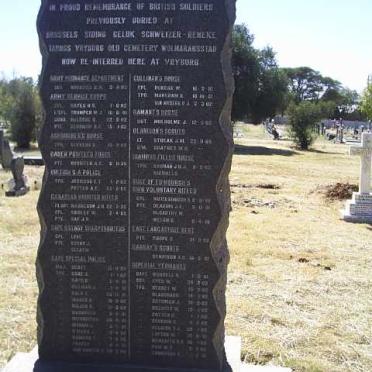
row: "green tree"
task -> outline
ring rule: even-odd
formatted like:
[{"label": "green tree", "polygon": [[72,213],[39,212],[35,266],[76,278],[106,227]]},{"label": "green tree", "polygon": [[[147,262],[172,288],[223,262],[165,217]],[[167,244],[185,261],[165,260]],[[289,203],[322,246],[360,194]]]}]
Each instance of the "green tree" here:
[{"label": "green tree", "polygon": [[24,89],[20,94],[17,100],[17,103],[13,114],[14,116],[11,125],[11,136],[12,140],[16,142],[19,148],[29,148],[31,142],[34,136],[34,134],[36,119],[35,103],[32,89]]},{"label": "green tree", "polygon": [[233,71],[235,82],[235,91],[232,110],[232,117],[233,121],[245,118],[251,114],[256,97],[256,95],[258,88],[258,77],[260,69],[258,57],[256,49],[253,46],[254,37],[245,25],[237,25],[234,27],[233,38],[233,55],[232,59]]},{"label": "green tree", "polygon": [[3,80],[0,80],[0,121],[1,121],[9,125],[12,118],[12,115],[13,109],[15,105],[15,97],[10,94],[8,87],[8,83],[5,79],[1,79]]},{"label": "green tree", "polygon": [[316,138],[316,126],[319,121],[322,117],[324,113],[324,107],[321,105],[314,102],[307,101],[303,101],[298,104],[292,103],[291,104],[288,109],[289,123],[289,134],[292,139],[298,148],[302,150],[308,150],[310,146]]},{"label": "green tree", "polygon": [[233,120],[246,119],[252,120],[255,124],[268,117],[274,116],[277,112],[282,110],[282,107],[286,101],[287,89],[288,84],[286,76],[279,68],[276,59],[275,52],[269,47],[259,50],[253,47],[254,36],[249,31],[245,25],[238,25],[234,27],[233,40],[233,69],[236,87],[233,104],[232,117]]},{"label": "green tree", "polygon": [[284,68],[283,70],[286,74],[289,80],[289,88],[293,96],[295,103],[299,103],[305,100],[317,100],[323,90],[322,77],[319,72],[314,70],[309,67],[298,67],[294,68]]},{"label": "green tree", "polygon": [[368,120],[372,120],[372,84],[369,84],[365,90],[364,91],[361,100],[360,108],[361,110],[366,116]]},{"label": "green tree", "polygon": [[266,118],[275,116],[278,112],[282,112],[285,105],[288,94],[288,82],[287,77],[283,71],[279,69],[276,60],[274,51],[270,48],[266,48],[259,52],[260,64],[260,72],[258,84],[258,89],[256,95],[256,99],[253,105],[252,112],[252,119],[254,123],[258,123]]},{"label": "green tree", "polygon": [[16,142],[18,147],[29,147],[29,143],[35,139],[41,124],[41,105],[37,87],[32,78],[20,77],[8,81],[5,79],[0,80],[0,119],[9,125],[11,134],[11,139]]}]

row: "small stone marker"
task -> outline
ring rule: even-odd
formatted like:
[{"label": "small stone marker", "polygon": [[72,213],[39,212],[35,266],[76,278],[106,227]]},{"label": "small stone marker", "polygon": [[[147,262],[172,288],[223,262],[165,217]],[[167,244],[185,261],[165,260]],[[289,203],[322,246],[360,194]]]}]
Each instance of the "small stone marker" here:
[{"label": "small stone marker", "polygon": [[360,180],[359,192],[353,194],[353,199],[347,202],[346,209],[342,213],[344,219],[349,222],[353,222],[368,223],[372,222],[372,205],[371,182],[372,152],[372,133],[362,133],[362,141],[360,146],[350,146],[350,155],[357,155],[361,157]]},{"label": "small stone marker", "polygon": [[146,1],[87,1],[43,0],[38,20],[38,28],[43,59],[41,94],[46,117],[39,141],[47,171],[39,202],[42,230],[37,262],[39,288],[38,319],[39,360],[34,371],[144,372],[171,371],[229,371],[224,345],[225,291],[228,256],[226,237],[230,199],[228,179],[232,154],[232,133],[230,117],[233,88],[231,64],[231,36],[236,0]]}]

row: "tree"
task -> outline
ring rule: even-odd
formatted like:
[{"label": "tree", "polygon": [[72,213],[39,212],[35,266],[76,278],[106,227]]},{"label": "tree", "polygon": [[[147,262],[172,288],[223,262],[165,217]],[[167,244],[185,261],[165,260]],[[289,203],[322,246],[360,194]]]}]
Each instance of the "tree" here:
[{"label": "tree", "polygon": [[279,68],[276,59],[275,53],[272,48],[268,47],[261,50],[255,49],[253,46],[254,37],[245,25],[238,25],[234,27],[233,40],[233,69],[236,87],[233,104],[232,120],[247,119],[251,120],[255,123],[259,123],[265,118],[274,116],[277,112],[281,110],[285,102],[288,92],[287,88],[288,84],[286,76]]},{"label": "tree", "polygon": [[361,103],[360,106],[361,110],[366,116],[368,120],[372,120],[372,84],[369,84],[365,90],[364,91],[361,99]]},{"label": "tree", "polygon": [[298,67],[294,68],[284,68],[283,70],[288,77],[289,81],[289,88],[294,98],[295,103],[299,103],[305,100],[315,100],[319,99],[319,94],[323,91],[322,78],[319,72],[314,70],[309,67]]},{"label": "tree", "polygon": [[293,96],[295,102],[299,103],[305,100],[318,101],[324,97],[328,99],[332,98],[335,94],[338,98],[338,94],[342,91],[342,86],[340,82],[329,77],[324,77],[318,72],[309,67],[298,67],[294,68],[284,68],[283,70],[289,78],[289,88]]},{"label": "tree", "polygon": [[10,125],[11,139],[16,142],[18,147],[29,147],[30,142],[36,138],[37,131],[40,126],[41,120],[41,105],[38,90],[32,78],[20,77],[8,81],[5,79],[0,80],[0,119]]},{"label": "tree", "polygon": [[12,140],[16,142],[19,148],[29,148],[30,143],[33,138],[36,120],[35,103],[32,89],[24,89],[20,94],[17,100],[17,104],[14,111],[14,116],[11,127],[11,136]]},{"label": "tree", "polygon": [[308,101],[304,101],[297,104],[292,103],[288,108],[289,122],[289,134],[297,146],[302,150],[307,150],[313,142],[316,136],[315,133],[316,126],[318,122],[321,118],[323,114],[324,107],[320,104],[313,102]]},{"label": "tree", "polygon": [[0,80],[0,120],[9,125],[12,118],[12,115],[13,109],[15,105],[15,97],[13,97],[9,92],[8,87],[8,83],[5,79],[1,79],[3,80]]},{"label": "tree", "polygon": [[288,92],[288,83],[287,76],[276,66],[271,66],[267,69],[263,69],[260,74],[257,94],[255,102],[252,108],[252,120],[254,123],[258,123],[267,118],[275,116],[278,112],[282,112],[284,107],[286,107]]},{"label": "tree", "polygon": [[256,97],[256,93],[258,89],[258,76],[260,68],[257,52],[253,46],[254,37],[245,25],[237,25],[234,27],[233,38],[233,55],[232,59],[233,71],[235,82],[235,91],[232,110],[232,117],[233,121],[243,119],[251,114]]}]

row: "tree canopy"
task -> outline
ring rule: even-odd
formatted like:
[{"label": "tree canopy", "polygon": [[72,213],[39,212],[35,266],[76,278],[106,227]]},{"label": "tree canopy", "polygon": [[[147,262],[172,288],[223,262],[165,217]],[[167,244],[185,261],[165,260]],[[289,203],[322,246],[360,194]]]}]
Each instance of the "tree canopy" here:
[{"label": "tree canopy", "polygon": [[36,138],[36,133],[41,123],[41,105],[37,87],[32,78],[21,77],[8,80],[4,79],[0,80],[0,120],[6,123],[10,127],[11,139],[16,142],[18,147],[25,148],[29,147],[30,142]]},{"label": "tree canopy", "polygon": [[236,88],[234,98],[232,116],[233,121],[240,120],[248,120],[254,123],[258,123],[279,113],[283,114],[292,102],[298,104],[305,101],[326,103],[327,110],[322,111],[332,117],[348,117],[361,120],[360,113],[357,109],[359,96],[356,92],[346,88],[338,81],[330,77],[321,75],[318,71],[306,66],[291,68],[280,68],[277,63],[275,51],[269,46],[262,49],[257,49],[253,46],[254,36],[245,25],[235,25],[233,35],[233,70]]},{"label": "tree canopy", "polygon": [[233,120],[237,120],[246,118],[257,123],[270,116],[274,116],[278,109],[283,105],[287,91],[287,79],[284,73],[279,69],[273,49],[269,47],[260,50],[253,47],[254,37],[245,25],[236,25],[234,29],[233,38],[233,70],[236,88],[234,98],[232,116]]},{"label": "tree canopy", "polygon": [[364,90],[361,101],[361,110],[366,116],[369,120],[372,120],[372,84],[368,84],[367,88]]}]

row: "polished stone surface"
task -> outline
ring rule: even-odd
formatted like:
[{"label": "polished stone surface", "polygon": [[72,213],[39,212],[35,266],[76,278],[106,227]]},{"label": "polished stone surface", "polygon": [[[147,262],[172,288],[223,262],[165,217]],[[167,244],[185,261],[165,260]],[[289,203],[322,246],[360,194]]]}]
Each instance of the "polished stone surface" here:
[{"label": "polished stone surface", "polygon": [[[291,372],[292,369],[268,365],[266,366],[255,366],[241,363],[240,359],[241,349],[241,338],[228,336],[225,343],[227,359],[232,368],[232,372]],[[36,372],[34,369],[34,365],[37,359],[37,347],[30,353],[18,353],[1,372]],[[95,372],[94,370],[85,370],[77,369],[75,370],[71,369],[67,372]],[[44,372],[59,372],[57,368],[50,370],[44,370]],[[105,372],[108,370],[104,370],[101,372]],[[179,372],[186,372],[185,370]],[[64,369],[63,372],[66,372]],[[136,372],[136,370],[132,371]]]},{"label": "polished stone surface", "polygon": [[230,119],[233,90],[231,37],[235,11],[235,0],[172,2],[165,0],[153,2],[61,1],[43,0],[38,19],[38,28],[43,59],[43,73],[41,79],[41,95],[45,113],[45,121],[40,136],[40,148],[46,164],[46,172],[39,202],[42,229],[37,264],[40,293],[38,304],[38,336],[41,361],[56,361],[89,366],[90,370],[106,365],[118,369],[128,365],[142,367],[223,371],[226,363],[224,346],[225,292],[229,256],[226,239],[230,203],[229,174],[232,156],[232,129]]}]

